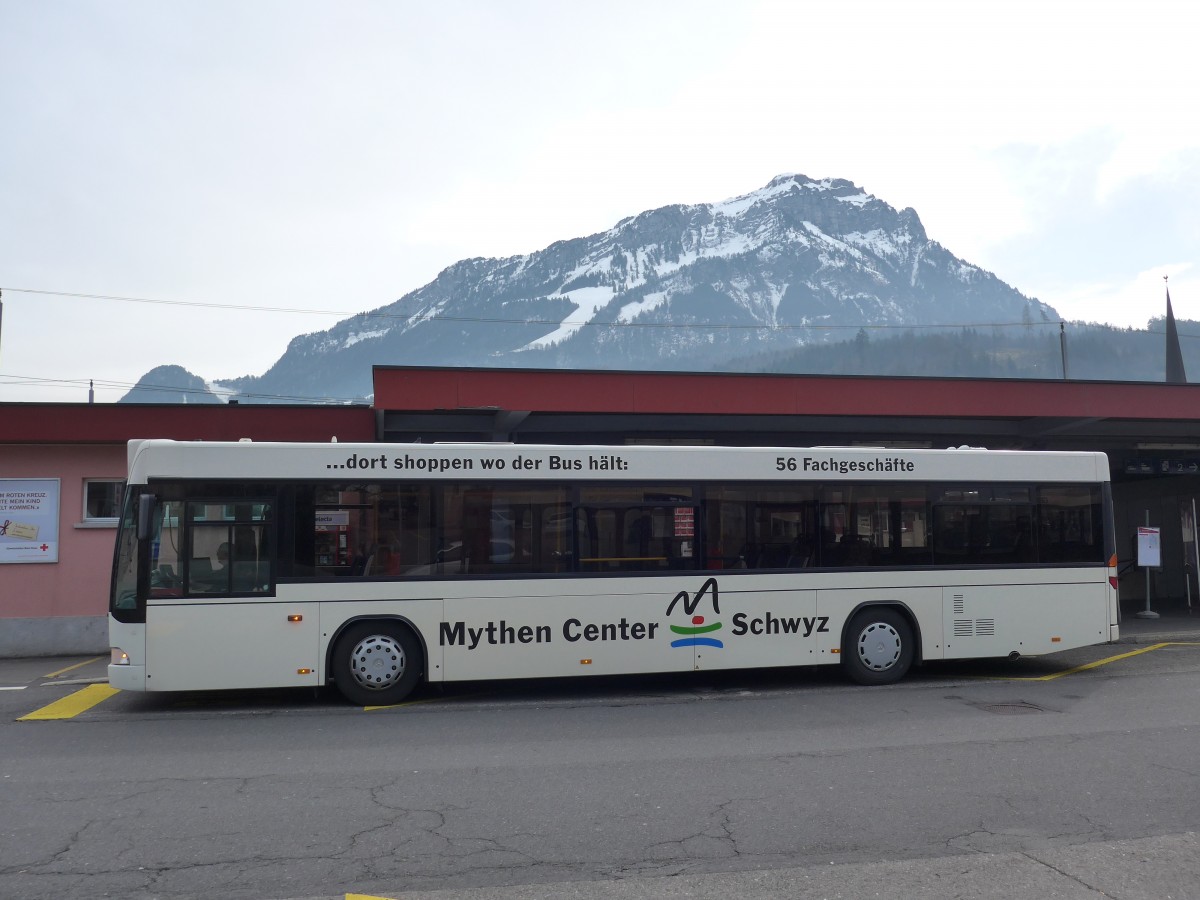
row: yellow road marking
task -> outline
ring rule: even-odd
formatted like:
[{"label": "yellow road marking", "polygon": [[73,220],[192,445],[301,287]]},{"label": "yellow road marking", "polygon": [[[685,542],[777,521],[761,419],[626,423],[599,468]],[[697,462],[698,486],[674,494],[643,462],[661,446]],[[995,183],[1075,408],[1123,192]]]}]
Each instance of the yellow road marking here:
[{"label": "yellow road marking", "polygon": [[119,690],[106,684],[102,685],[97,684],[86,687],[18,719],[16,721],[40,721],[72,718],[89,709],[119,692]]},{"label": "yellow road marking", "polygon": [[67,667],[43,676],[43,678],[53,678],[71,671],[101,660],[106,657],[99,656]]},{"label": "yellow road marking", "polygon": [[1075,674],[1170,646],[1200,646],[1200,642],[1162,642],[1132,651],[1116,655],[1050,674],[1041,676],[1014,676],[1003,680],[1047,681]]},{"label": "yellow road marking", "polygon": [[380,897],[373,895],[365,895],[354,893],[347,893],[345,896],[345,900],[389,900],[389,898]]}]

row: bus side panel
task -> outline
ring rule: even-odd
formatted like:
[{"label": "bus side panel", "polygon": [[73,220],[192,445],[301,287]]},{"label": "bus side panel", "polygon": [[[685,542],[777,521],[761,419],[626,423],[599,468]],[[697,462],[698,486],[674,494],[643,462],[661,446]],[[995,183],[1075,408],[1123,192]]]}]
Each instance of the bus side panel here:
[{"label": "bus side panel", "polygon": [[[697,646],[697,670],[812,665],[822,661],[820,643],[829,624],[817,615],[817,592],[813,590],[725,591],[721,594],[721,615],[716,615],[710,610],[703,610],[707,617],[698,627],[719,624],[721,628],[705,636],[718,644],[706,643]],[[687,627],[688,620],[674,617],[676,627]],[[686,635],[675,633],[672,637],[686,639]]]},{"label": "bus side panel", "polygon": [[817,613],[828,618],[828,631],[820,634],[820,662],[836,662],[840,660],[842,633],[847,620],[861,607],[872,605],[892,605],[907,610],[915,621],[920,658],[926,660],[942,658],[944,651],[942,619],[942,589],[938,587],[894,587],[880,586],[851,589],[823,590],[818,592]]},{"label": "bus side panel", "polygon": [[972,585],[944,588],[944,619],[947,638],[946,658],[977,658],[1006,656],[1014,652],[1024,655],[1038,655],[1106,642],[1109,634],[1108,610],[1109,588],[1106,582],[1094,580],[1032,585]]},{"label": "bus side panel", "polygon": [[318,607],[314,603],[256,602],[237,601],[154,605],[147,608],[146,635],[146,690],[197,690],[308,686],[318,685]]},{"label": "bus side panel", "polygon": [[599,594],[592,596],[529,596],[504,598],[503,602],[469,597],[445,599],[445,621],[437,637],[443,648],[446,680],[537,677],[569,675],[599,675],[693,670],[696,664],[694,645],[671,646],[677,636],[669,630],[662,593],[657,593]]}]

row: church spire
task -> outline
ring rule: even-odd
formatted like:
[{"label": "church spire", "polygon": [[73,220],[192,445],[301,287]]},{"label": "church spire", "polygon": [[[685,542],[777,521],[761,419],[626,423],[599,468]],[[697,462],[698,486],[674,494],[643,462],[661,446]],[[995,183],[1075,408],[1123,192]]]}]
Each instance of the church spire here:
[{"label": "church spire", "polygon": [[[1170,383],[1182,384],[1187,382],[1177,328],[1172,309],[1168,285],[1166,291],[1166,340],[1165,355],[1166,363],[1165,382]],[[1164,276],[1165,283],[1169,276]]]}]

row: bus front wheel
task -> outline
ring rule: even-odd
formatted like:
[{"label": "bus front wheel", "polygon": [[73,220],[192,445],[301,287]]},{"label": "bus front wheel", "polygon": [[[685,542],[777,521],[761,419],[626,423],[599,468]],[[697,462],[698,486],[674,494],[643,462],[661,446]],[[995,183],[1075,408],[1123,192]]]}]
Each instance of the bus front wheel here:
[{"label": "bus front wheel", "polygon": [[859,612],[850,620],[841,654],[843,667],[852,680],[865,685],[890,684],[900,680],[908,672],[915,656],[915,638],[913,630],[905,616],[895,609],[886,607],[871,607]]},{"label": "bus front wheel", "polygon": [[399,703],[409,695],[420,679],[421,669],[421,649],[413,633],[402,625],[386,622],[367,622],[350,626],[337,641],[332,659],[334,679],[340,692],[354,705],[383,706]]}]

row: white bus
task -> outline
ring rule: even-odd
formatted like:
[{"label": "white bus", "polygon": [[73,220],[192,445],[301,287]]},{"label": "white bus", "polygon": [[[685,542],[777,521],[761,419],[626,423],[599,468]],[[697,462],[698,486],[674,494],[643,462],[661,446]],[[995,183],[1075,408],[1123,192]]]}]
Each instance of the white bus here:
[{"label": "white bus", "polygon": [[214,443],[155,440],[130,443],[128,485],[115,556],[110,609],[111,685],[124,690],[155,691],[334,685],[355,705],[388,705],[401,701],[421,682],[840,664],[850,678],[867,685],[895,682],[917,661],[1043,654],[1117,639],[1116,563],[1108,464],[1104,454],[1007,451],[468,444]]}]

